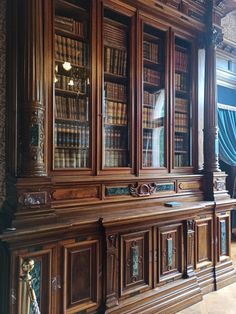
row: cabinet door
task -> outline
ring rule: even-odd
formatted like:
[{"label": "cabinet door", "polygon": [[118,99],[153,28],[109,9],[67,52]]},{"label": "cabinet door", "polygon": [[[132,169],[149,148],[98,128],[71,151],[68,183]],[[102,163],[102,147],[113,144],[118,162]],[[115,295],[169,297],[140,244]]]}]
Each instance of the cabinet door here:
[{"label": "cabinet door", "polygon": [[92,158],[91,142],[92,118],[91,106],[92,100],[90,83],[92,80],[91,66],[92,60],[91,54],[93,42],[91,39],[91,20],[90,16],[92,11],[91,1],[83,1],[77,2],[69,0],[65,1],[55,0],[54,29],[54,110],[51,115],[54,116],[53,128],[54,132],[53,168],[63,170],[80,170],[84,173],[88,173],[92,166],[91,162]]},{"label": "cabinet door", "polygon": [[183,167],[188,167],[192,166],[192,106],[192,68],[194,68],[194,63],[191,58],[192,54],[192,48],[190,43],[177,37],[175,39],[175,57],[174,61],[175,67],[175,73],[174,82],[175,86],[174,119],[174,161],[173,166],[178,168]]},{"label": "cabinet door", "polygon": [[77,243],[73,240],[62,243],[62,247],[64,259],[63,272],[64,272],[63,289],[63,313],[77,313],[83,311],[94,311],[98,308],[100,295],[99,262],[99,241],[95,240],[85,241]]},{"label": "cabinet door", "polygon": [[[21,279],[24,274],[22,268],[22,264],[29,259],[32,259],[34,262],[34,267],[30,274],[32,277],[32,288],[34,289],[36,297],[41,313],[57,313],[56,296],[57,291],[56,278],[57,267],[56,260],[56,246],[46,245],[42,247],[31,247],[28,249],[13,252],[12,255],[11,284],[10,283],[11,302],[15,297],[15,301],[10,303],[10,313],[21,313],[22,309],[25,299],[22,295],[23,294],[22,287],[22,281]],[[33,309],[31,304],[30,307],[30,314],[33,314]]]},{"label": "cabinet door", "polygon": [[167,167],[167,112],[166,113],[167,108],[166,75],[166,70],[168,61],[166,47],[166,31],[160,30],[156,26],[151,24],[150,20],[143,19],[141,26],[142,42],[140,46],[142,47],[141,55],[142,73],[142,80],[140,80],[142,93],[141,98],[142,110],[140,115],[142,118],[142,128],[141,141],[142,145],[141,150],[142,151],[141,158],[142,169],[153,172],[153,169],[165,170],[163,169]]},{"label": "cabinet door", "polygon": [[123,296],[138,293],[141,291],[152,288],[151,287],[151,232],[152,231],[148,230],[143,231],[121,235],[121,239],[120,272],[120,292],[121,296]]},{"label": "cabinet door", "polygon": [[157,253],[157,256],[155,268],[157,271],[155,275],[156,281],[157,283],[162,284],[173,280],[182,276],[183,270],[183,227],[181,223],[168,226],[158,227],[157,232],[157,238],[155,240],[155,249]]},{"label": "cabinet door", "polygon": [[103,93],[102,98],[101,113],[102,119],[101,124],[102,138],[102,170],[107,173],[112,172],[121,171],[132,174],[134,165],[132,164],[133,159],[134,127],[133,102],[134,60],[132,56],[134,53],[134,12],[126,9],[118,5],[116,6],[114,2],[109,7],[109,0],[103,10],[103,17],[102,30],[103,38],[101,38],[102,45],[101,54],[103,66],[101,70],[102,75],[101,82]]},{"label": "cabinet door", "polygon": [[230,254],[230,212],[224,212],[222,213],[217,215],[216,220],[217,218],[217,235],[218,239],[217,246],[217,261],[219,262],[229,258]]},{"label": "cabinet door", "polygon": [[206,216],[196,220],[195,229],[195,238],[196,260],[196,268],[199,269],[203,269],[213,264],[213,245],[212,241],[213,237],[213,222],[212,217],[208,217]]}]

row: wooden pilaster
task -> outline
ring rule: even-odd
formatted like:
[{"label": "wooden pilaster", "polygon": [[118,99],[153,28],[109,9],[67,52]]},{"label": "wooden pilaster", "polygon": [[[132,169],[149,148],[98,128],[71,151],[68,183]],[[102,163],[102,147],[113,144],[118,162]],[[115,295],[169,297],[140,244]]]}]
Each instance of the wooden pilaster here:
[{"label": "wooden pilaster", "polygon": [[21,136],[18,157],[18,175],[22,177],[42,176],[46,176],[47,172],[46,167],[47,162],[46,159],[46,112],[44,94],[44,63],[43,40],[44,36],[43,19],[43,0],[24,0],[18,2],[18,25],[21,29],[19,34],[18,59],[19,70],[18,75],[18,89],[19,127]]}]

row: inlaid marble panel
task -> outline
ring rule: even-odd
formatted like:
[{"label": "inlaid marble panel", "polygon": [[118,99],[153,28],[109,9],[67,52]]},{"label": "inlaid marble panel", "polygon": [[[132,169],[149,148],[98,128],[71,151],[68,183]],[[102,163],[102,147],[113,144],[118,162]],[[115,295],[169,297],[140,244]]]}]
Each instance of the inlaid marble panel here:
[{"label": "inlaid marble panel", "polygon": [[6,0],[1,0],[0,3],[0,209],[5,198],[5,118],[6,96]]}]

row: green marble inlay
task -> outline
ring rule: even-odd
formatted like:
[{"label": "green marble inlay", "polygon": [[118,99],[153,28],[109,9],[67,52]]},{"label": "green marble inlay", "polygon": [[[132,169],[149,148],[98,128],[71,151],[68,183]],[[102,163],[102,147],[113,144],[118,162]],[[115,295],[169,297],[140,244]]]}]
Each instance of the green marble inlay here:
[{"label": "green marble inlay", "polygon": [[130,194],[129,188],[127,187],[113,187],[111,188],[106,188],[106,195],[109,196],[113,196],[128,195]]},{"label": "green marble inlay", "polygon": [[38,124],[33,124],[32,126],[31,124],[30,131],[30,145],[34,146],[38,146],[39,144],[39,128]]},{"label": "green marble inlay", "polygon": [[225,255],[227,254],[227,250],[226,235],[226,222],[227,221],[224,220],[220,221],[221,233],[221,255]]},{"label": "green marble inlay", "polygon": [[[35,261],[33,270],[30,273],[30,274],[32,277],[32,288],[34,289],[38,304],[40,307],[40,294],[41,276],[41,261]],[[32,309],[32,304],[30,307],[30,313],[28,314],[34,314],[33,307]]]},{"label": "green marble inlay", "polygon": [[172,238],[168,238],[170,239],[167,239],[167,257],[168,267],[172,268],[173,264],[173,243]]},{"label": "green marble inlay", "polygon": [[165,184],[157,184],[156,188],[156,192],[171,191],[175,191],[175,187],[174,183],[169,183]]},{"label": "green marble inlay", "polygon": [[133,277],[137,277],[139,274],[139,251],[138,246],[132,246],[131,248],[131,252],[132,268],[132,275]]}]

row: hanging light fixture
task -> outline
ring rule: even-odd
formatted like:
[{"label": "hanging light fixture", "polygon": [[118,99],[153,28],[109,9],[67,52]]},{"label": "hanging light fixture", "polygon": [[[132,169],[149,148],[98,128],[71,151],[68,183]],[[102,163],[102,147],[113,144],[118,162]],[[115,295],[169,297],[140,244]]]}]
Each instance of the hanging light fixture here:
[{"label": "hanging light fixture", "polygon": [[65,70],[67,71],[71,70],[72,67],[70,62],[66,62],[66,60],[62,65]]}]

